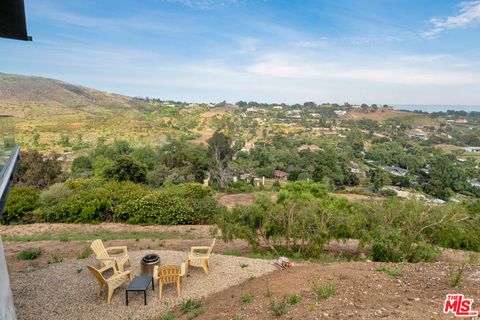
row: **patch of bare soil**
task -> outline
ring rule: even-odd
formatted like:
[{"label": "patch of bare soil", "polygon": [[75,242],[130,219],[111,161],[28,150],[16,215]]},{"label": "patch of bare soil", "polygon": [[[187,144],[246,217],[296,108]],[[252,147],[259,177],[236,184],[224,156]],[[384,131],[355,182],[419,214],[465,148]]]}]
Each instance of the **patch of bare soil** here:
[{"label": "patch of bare soil", "polygon": [[[254,199],[255,193],[241,193],[237,194],[219,194],[217,198],[220,204],[224,205],[229,209],[231,209],[237,205],[248,205],[252,204]],[[374,200],[378,201],[383,199],[380,197],[373,197],[364,195],[354,194],[343,194],[345,193],[339,194],[331,193],[332,196],[339,198],[345,198],[351,201],[363,201]],[[271,200],[276,200],[277,194],[272,191],[271,196]]]},{"label": "patch of bare soil", "polygon": [[438,125],[435,119],[431,118],[427,116],[411,112],[404,111],[400,111],[389,109],[385,109],[381,108],[376,111],[372,112],[365,112],[361,110],[353,110],[347,113],[343,118],[353,120],[360,120],[364,119],[376,121],[383,121],[391,119],[400,118],[412,118],[415,126],[434,126]]},{"label": "patch of bare soil", "polygon": [[52,223],[35,223],[37,224],[17,225],[0,225],[0,235],[21,236],[31,236],[40,234],[59,235],[78,232],[92,234],[103,232],[148,232],[171,233],[187,233],[193,237],[208,237],[211,227],[210,225],[155,225],[147,226],[116,223],[86,224],[74,224]]},{"label": "patch of bare soil", "polygon": [[[465,281],[459,288],[452,288],[450,277],[457,267],[444,263],[394,264],[386,264],[366,262],[356,262],[354,263],[339,263],[323,265],[310,264],[275,272],[230,288],[209,297],[204,301],[204,313],[195,319],[361,319],[410,319],[414,320],[437,319],[453,319],[452,315],[448,316],[443,314],[443,304],[447,293],[463,293],[467,298],[480,299],[480,280],[476,275],[480,274],[480,267],[476,265],[467,266],[464,272]],[[278,311],[284,298],[293,295],[300,295],[300,303],[285,306],[285,315],[275,317],[272,305],[274,303]],[[320,288],[327,285],[333,286],[335,292],[332,296],[322,299],[317,297],[314,287]],[[398,276],[392,276],[380,271],[381,267],[393,270],[399,268],[402,273]],[[179,318],[184,320],[190,318],[190,313]],[[249,294],[253,296],[252,300],[243,298]]]}]

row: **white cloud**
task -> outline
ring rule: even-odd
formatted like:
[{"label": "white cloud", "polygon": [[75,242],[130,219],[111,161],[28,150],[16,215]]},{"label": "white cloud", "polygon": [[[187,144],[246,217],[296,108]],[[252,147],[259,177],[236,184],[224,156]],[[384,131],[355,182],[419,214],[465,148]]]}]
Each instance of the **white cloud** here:
[{"label": "white cloud", "polygon": [[[417,62],[415,66],[396,63],[393,67],[389,65],[363,63],[359,60],[352,63],[340,64],[336,62],[321,62],[305,60],[299,57],[284,55],[269,55],[262,57],[260,61],[247,67],[246,71],[254,75],[270,77],[289,78],[318,79],[337,79],[383,83],[409,85],[461,85],[480,84],[480,75],[476,73],[455,71],[444,69],[422,67],[423,60],[409,60],[409,62]],[[401,57],[397,60],[402,61],[405,57]],[[339,61],[335,59],[331,61]]]},{"label": "white cloud", "polygon": [[183,5],[193,9],[206,10],[215,9],[215,8],[231,6],[232,5],[236,5],[240,4],[243,0],[165,0],[163,1],[171,2],[175,2]]},{"label": "white cloud", "polygon": [[458,14],[448,17],[444,19],[436,18],[431,19],[431,21],[433,28],[429,30],[422,33],[421,35],[426,38],[434,38],[443,31],[453,29],[462,28],[474,25],[480,23],[480,1],[476,0],[476,1],[461,2]]},{"label": "white cloud", "polygon": [[295,46],[305,48],[313,49],[320,48],[324,48],[328,46],[329,44],[328,39],[326,38],[321,38],[321,39],[310,41],[302,41],[294,43]]}]

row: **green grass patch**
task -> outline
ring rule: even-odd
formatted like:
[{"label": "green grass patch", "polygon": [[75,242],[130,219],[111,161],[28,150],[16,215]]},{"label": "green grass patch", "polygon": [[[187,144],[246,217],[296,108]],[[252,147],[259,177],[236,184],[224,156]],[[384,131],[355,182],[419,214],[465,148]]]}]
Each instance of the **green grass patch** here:
[{"label": "green grass patch", "polygon": [[293,295],[289,295],[287,298],[287,300],[288,304],[293,305],[291,306],[298,304],[301,300],[301,296],[297,294]]},{"label": "green grass patch", "polygon": [[77,259],[84,259],[88,258],[92,255],[93,251],[90,247],[87,247],[85,248],[77,254]]},{"label": "green grass patch", "polygon": [[269,308],[273,315],[277,317],[281,316],[287,313],[288,310],[290,305],[288,304],[287,299],[284,298],[281,302],[277,303],[276,303],[272,300],[270,303]]},{"label": "green grass patch", "polygon": [[183,315],[197,309],[201,309],[202,305],[200,301],[193,299],[190,299],[183,301],[181,305],[181,314]]},{"label": "green grass patch", "polygon": [[395,269],[391,269],[384,267],[377,269],[378,272],[382,272],[387,274],[392,277],[399,277],[403,275],[403,271],[402,269],[398,267]]},{"label": "green grass patch", "polygon": [[327,283],[325,284],[321,284],[315,281],[312,285],[312,289],[318,301],[319,300],[325,300],[336,294],[337,294],[337,289],[335,285]]},{"label": "green grass patch", "polygon": [[247,304],[253,302],[253,298],[254,298],[252,294],[249,294],[242,296],[240,300],[241,303],[243,304]]},{"label": "green grass patch", "polygon": [[34,260],[41,256],[44,252],[43,249],[39,248],[35,248],[37,249],[26,249],[22,250],[18,256],[19,259],[22,260]]}]

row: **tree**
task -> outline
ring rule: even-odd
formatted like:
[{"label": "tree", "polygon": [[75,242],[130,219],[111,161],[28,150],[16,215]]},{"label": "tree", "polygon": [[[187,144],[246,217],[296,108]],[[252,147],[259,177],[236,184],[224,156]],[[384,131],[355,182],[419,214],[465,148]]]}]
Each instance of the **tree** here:
[{"label": "tree", "polygon": [[232,140],[231,138],[222,133],[217,131],[213,135],[208,141],[209,148],[209,152],[212,160],[211,175],[213,180],[219,184],[221,188],[224,188],[230,184],[233,180],[232,176],[232,172],[229,167],[228,163],[231,159],[233,155],[233,149],[231,148]]},{"label": "tree", "polygon": [[380,169],[372,170],[370,173],[371,178],[372,188],[374,192],[378,192],[380,190],[385,186],[390,184],[391,180],[389,174],[383,170],[379,168]]},{"label": "tree", "polygon": [[121,156],[117,158],[111,166],[105,169],[104,176],[109,179],[113,179],[119,181],[130,181],[138,183],[142,183],[146,181],[146,167],[136,161],[130,156]]},{"label": "tree", "polygon": [[22,185],[35,187],[43,189],[56,182],[57,177],[61,174],[61,162],[57,160],[58,156],[56,154],[44,155],[40,154],[37,150],[29,149],[24,151],[22,149],[20,156],[20,160],[15,178],[15,182]]}]

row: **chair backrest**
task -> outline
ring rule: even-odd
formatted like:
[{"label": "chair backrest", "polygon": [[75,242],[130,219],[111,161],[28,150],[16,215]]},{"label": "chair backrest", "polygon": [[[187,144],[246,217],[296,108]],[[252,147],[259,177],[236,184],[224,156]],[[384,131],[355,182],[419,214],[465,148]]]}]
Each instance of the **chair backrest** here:
[{"label": "chair backrest", "polygon": [[90,265],[87,265],[87,267],[93,275],[97,278],[100,283],[106,284],[106,280],[103,276],[99,270],[94,267]]},{"label": "chair backrest", "polygon": [[207,253],[209,256],[213,250],[216,240],[216,238],[214,238],[211,245],[208,250]]},{"label": "chair backrest", "polygon": [[166,283],[176,283],[178,280],[180,276],[180,267],[175,265],[165,265],[167,266],[162,266],[158,268],[158,275],[159,281],[160,281],[165,284]]},{"label": "chair backrest", "polygon": [[108,252],[107,251],[104,246],[102,241],[99,239],[95,240],[94,240],[91,245],[91,249],[93,250],[96,255],[97,259],[108,258],[109,258]]}]

